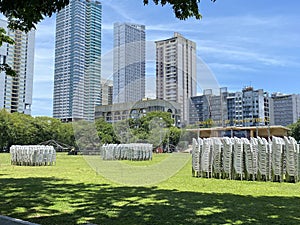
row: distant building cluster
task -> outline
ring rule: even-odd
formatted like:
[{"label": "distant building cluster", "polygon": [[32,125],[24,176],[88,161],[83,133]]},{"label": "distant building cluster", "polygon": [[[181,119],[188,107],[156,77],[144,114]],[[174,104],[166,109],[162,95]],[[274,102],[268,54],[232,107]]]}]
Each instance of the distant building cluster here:
[{"label": "distant building cluster", "polygon": [[[113,81],[101,79],[101,3],[96,1],[89,1],[71,0],[68,6],[57,14],[56,26],[54,90],[53,116],[67,122],[79,119],[92,120],[103,112],[105,114],[104,118],[110,118],[109,114],[116,115],[121,112],[121,116],[114,116],[107,120],[112,122],[119,118],[123,118],[129,115],[128,108],[132,103],[145,102],[145,98],[146,38],[145,25],[129,23],[115,23],[113,35]],[[174,37],[164,40],[156,41],[156,87],[157,100],[148,102],[151,107],[147,111],[155,109],[163,111],[172,110],[176,125],[188,124],[189,112],[189,97],[196,95],[196,43],[187,39],[175,32]],[[168,101],[174,107],[166,107],[160,100]],[[125,108],[117,112],[110,110],[122,107]]]},{"label": "distant building cluster", "polygon": [[246,87],[241,91],[229,93],[226,88],[221,88],[217,94],[213,94],[212,90],[204,90],[203,95],[195,96],[191,97],[189,117],[189,124],[198,125],[202,127],[220,126],[224,127],[229,126],[245,127],[254,126],[277,125],[286,126],[296,122],[300,117],[300,94],[292,94],[286,95],[277,93],[270,95],[262,89],[254,90],[253,87]]},{"label": "distant building cluster", "polygon": [[[103,118],[110,123],[126,118],[141,116],[147,112],[158,110],[170,112],[177,126],[195,125],[201,127],[222,126],[220,127],[232,126],[241,127],[246,126],[279,125],[285,126],[296,122],[300,117],[300,96],[296,94],[285,94],[275,93],[270,95],[262,89],[256,90],[251,87],[246,87],[242,91],[230,92],[226,88],[222,88],[216,93],[209,89],[203,91],[203,95],[197,95],[197,76],[201,76],[197,71],[196,43],[175,32],[173,37],[155,41],[156,51],[156,100],[145,99],[146,79],[146,25],[129,23],[115,23],[113,31],[113,70],[111,75],[113,80],[103,79],[101,75],[101,41],[102,5],[98,0],[71,0],[64,9],[57,13],[56,22],[55,57],[53,103],[53,117],[68,122],[82,119],[92,121],[96,118]],[[27,33],[8,30],[8,34],[16,41],[14,45],[3,44],[0,49],[0,57],[1,63],[8,63],[17,73],[18,77],[11,77],[4,74],[0,76],[0,108],[4,108],[11,112],[31,114],[34,52],[34,30]],[[0,20],[1,27],[7,27],[7,22]]]}]

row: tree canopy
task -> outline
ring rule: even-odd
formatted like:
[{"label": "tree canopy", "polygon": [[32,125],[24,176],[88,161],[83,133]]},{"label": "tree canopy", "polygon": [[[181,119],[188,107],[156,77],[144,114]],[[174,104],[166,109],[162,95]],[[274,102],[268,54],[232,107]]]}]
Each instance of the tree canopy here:
[{"label": "tree canopy", "polygon": [[38,144],[42,142],[50,140],[54,140],[71,146],[76,146],[75,139],[73,132],[73,127],[71,123],[63,123],[57,119],[49,117],[33,117],[20,113],[10,113],[3,109],[0,112],[0,152],[4,149],[8,149],[12,145],[33,145]]},{"label": "tree canopy", "polygon": [[291,129],[289,133],[289,135],[290,135],[296,139],[298,141],[300,141],[300,119],[295,123],[290,125],[287,127]]},{"label": "tree canopy", "polygon": [[[161,4],[160,5],[164,6],[168,4],[172,6],[173,10],[175,15],[178,19],[183,20],[187,19],[191,17],[195,17],[197,19],[201,19],[202,17],[200,13],[198,4],[200,3],[200,0],[153,0],[153,2],[157,5]],[[149,4],[149,0],[143,0],[145,5]],[[214,2],[217,0],[212,0],[210,1]]]},{"label": "tree canopy", "polygon": [[8,27],[14,30],[18,29],[26,32],[34,28],[37,23],[44,19],[44,17],[50,16],[54,13],[59,11],[69,3],[69,0],[38,0],[40,1],[34,0],[0,0],[0,9],[1,13],[7,17],[9,23]]},{"label": "tree canopy", "polygon": [[103,144],[114,143],[127,143],[134,142],[151,143],[154,147],[161,146],[165,148],[170,145],[176,147],[181,138],[181,130],[173,125],[173,120],[170,113],[166,112],[151,112],[146,115],[139,118],[123,120],[113,124],[107,122],[103,119],[98,119],[93,123],[81,120],[76,122],[68,123],[63,123],[57,119],[49,117],[34,117],[20,113],[10,113],[3,109],[0,112],[0,138],[0,152],[4,149],[8,150],[11,145],[35,145],[50,140],[54,140],[77,148],[84,149],[88,148],[92,149],[97,148]]},{"label": "tree canopy", "polygon": [[[69,0],[13,0],[0,0],[0,12],[7,17],[9,24],[9,28],[14,30],[17,29],[24,31],[28,31],[36,27],[36,24],[42,20],[46,17],[51,17],[53,13],[58,12],[68,4],[69,4]],[[200,19],[201,15],[199,10],[199,6],[200,0],[151,0],[157,5],[162,5],[160,6],[170,5],[173,9],[175,16],[179,19],[184,20],[188,18],[193,17]],[[148,5],[150,0],[143,0],[144,5]],[[210,1],[214,2],[217,0],[212,0]]]}]

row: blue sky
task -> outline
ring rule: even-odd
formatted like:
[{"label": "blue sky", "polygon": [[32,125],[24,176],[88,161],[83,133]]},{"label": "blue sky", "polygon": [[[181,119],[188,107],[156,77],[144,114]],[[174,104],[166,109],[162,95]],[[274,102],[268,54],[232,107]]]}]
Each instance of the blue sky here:
[{"label": "blue sky", "polygon": [[[102,29],[103,77],[110,77],[112,39],[114,22],[132,22],[146,25],[147,53],[147,96],[155,97],[154,48],[153,41],[172,37],[174,32],[179,32],[185,37],[196,42],[197,46],[197,54],[199,63],[198,88],[200,94],[203,88],[227,87],[231,91],[241,90],[245,86],[251,85],[256,89],[262,88],[270,93],[276,92],[289,93],[300,93],[300,16],[299,12],[300,1],[294,0],[286,1],[262,0],[217,0],[214,4],[209,0],[201,0],[200,9],[203,16],[202,20],[189,19],[182,22],[175,18],[170,6],[156,6],[151,3],[147,6],[143,5],[142,0],[130,0],[126,1],[106,0],[101,2],[103,6],[102,19]],[[36,32],[35,67],[32,115],[43,115],[52,116],[52,106],[54,63],[55,15],[38,24]]]}]

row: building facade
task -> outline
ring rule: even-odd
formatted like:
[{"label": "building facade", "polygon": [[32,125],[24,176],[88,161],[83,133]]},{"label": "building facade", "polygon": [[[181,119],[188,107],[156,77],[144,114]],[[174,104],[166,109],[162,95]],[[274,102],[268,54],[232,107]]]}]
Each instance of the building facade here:
[{"label": "building facade", "polygon": [[114,40],[113,63],[113,103],[120,103],[138,101],[145,97],[145,48],[145,26],[143,25],[128,23],[114,23]]},{"label": "building facade", "polygon": [[100,1],[90,0],[70,0],[69,4],[57,14],[56,21],[55,61],[54,82],[53,116],[64,121],[70,121],[78,119],[94,120],[95,106],[101,104],[101,21],[102,9]]},{"label": "building facade", "polygon": [[196,124],[200,127],[223,126],[228,119],[227,104],[227,99],[228,95],[227,88],[221,88],[219,94],[213,94],[213,90],[209,89],[203,91],[203,95],[191,97],[190,103],[189,118],[189,124]]},{"label": "building facade", "polygon": [[183,125],[188,123],[190,100],[191,97],[196,95],[196,84],[197,80],[196,67],[196,43],[185,38],[178,33],[174,33],[174,37],[164,40],[156,41],[156,95],[158,99],[162,99],[179,103],[181,106],[181,117]]},{"label": "building facade", "polygon": [[294,123],[298,121],[300,117],[300,95],[298,94],[287,94],[276,93],[272,94],[270,99],[271,105],[271,124],[274,125],[279,125],[286,126]]},{"label": "building facade", "polygon": [[14,31],[7,29],[7,22],[3,20],[0,20],[0,27],[4,28],[9,36],[16,42],[12,46],[4,42],[0,48],[0,59],[1,63],[5,63],[12,67],[18,76],[13,77],[5,75],[5,72],[1,72],[0,77],[0,109],[3,108],[10,112],[18,112],[27,114],[31,115],[32,97],[33,82],[34,64],[34,55],[35,35],[35,31],[33,30],[27,33],[19,31],[18,30]]},{"label": "building facade", "polygon": [[243,103],[242,101],[243,109],[243,126],[256,126],[269,125],[270,123],[270,110],[269,99],[269,95],[268,93],[263,91],[263,89],[254,90],[253,87],[247,87],[242,90],[243,96]]},{"label": "building facade", "polygon": [[240,91],[232,93],[227,92],[227,88],[220,88],[220,95],[213,95],[211,90],[205,90],[202,96],[195,96],[191,98],[190,111],[190,124],[199,124],[200,127],[204,127],[221,126],[219,127],[234,126],[241,127],[270,125],[270,111],[269,95],[261,89],[255,90],[251,87],[247,87]]},{"label": "building facade", "polygon": [[239,91],[237,92],[228,94],[227,102],[228,118],[228,125],[233,126],[243,126],[243,93]]},{"label": "building facade", "polygon": [[102,79],[101,82],[101,97],[102,105],[109,105],[113,104],[113,81],[111,80],[106,79]]},{"label": "building facade", "polygon": [[172,102],[156,99],[145,99],[147,100],[136,101],[138,102],[117,103],[112,105],[108,105],[98,106],[96,108],[95,119],[102,118],[107,122],[113,123],[130,118],[138,118],[145,115],[149,112],[158,111],[167,112],[171,113],[171,116],[174,120],[174,125],[179,127],[180,121],[180,106],[177,102]]}]

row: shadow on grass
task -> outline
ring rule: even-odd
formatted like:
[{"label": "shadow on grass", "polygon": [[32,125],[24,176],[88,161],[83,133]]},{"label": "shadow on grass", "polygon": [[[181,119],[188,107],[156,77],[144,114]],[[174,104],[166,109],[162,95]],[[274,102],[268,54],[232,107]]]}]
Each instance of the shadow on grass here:
[{"label": "shadow on grass", "polygon": [[106,184],[71,184],[66,180],[51,178],[21,178],[19,179],[0,179],[0,214],[14,217],[45,225],[54,224],[70,225],[87,222],[98,224],[122,224],[126,225],[141,224],[162,224],[166,225],[183,224],[195,225],[202,224],[300,224],[300,197],[257,197],[228,194],[201,193],[159,189],[155,187],[112,187]]}]

